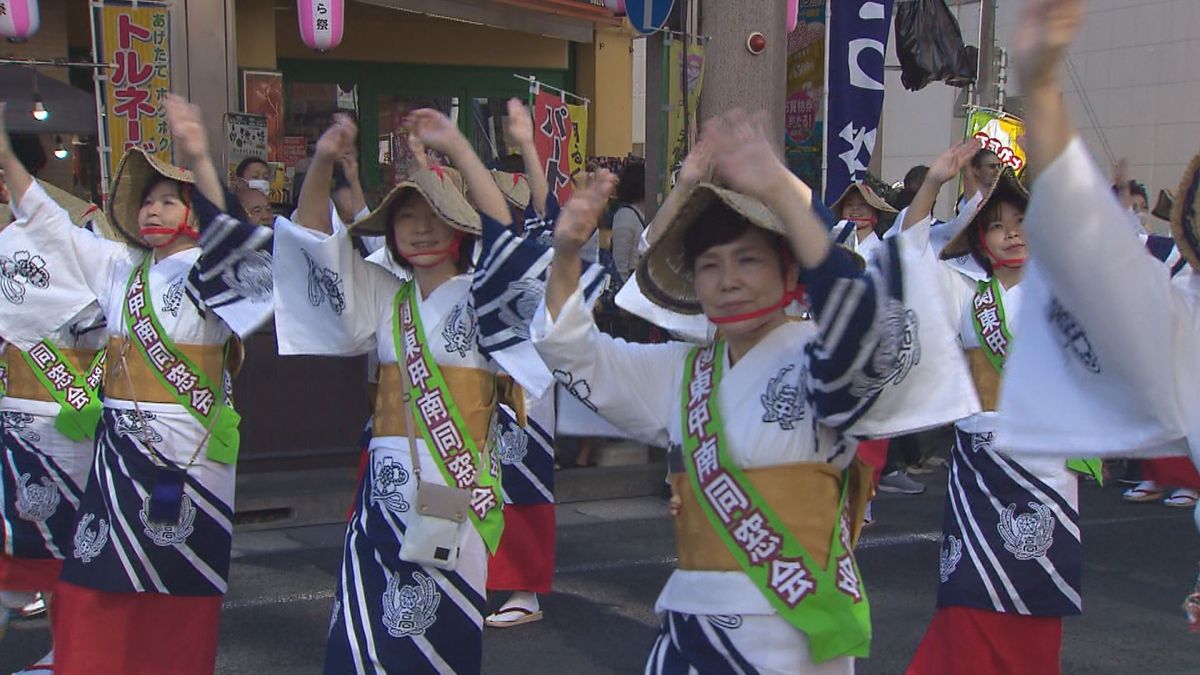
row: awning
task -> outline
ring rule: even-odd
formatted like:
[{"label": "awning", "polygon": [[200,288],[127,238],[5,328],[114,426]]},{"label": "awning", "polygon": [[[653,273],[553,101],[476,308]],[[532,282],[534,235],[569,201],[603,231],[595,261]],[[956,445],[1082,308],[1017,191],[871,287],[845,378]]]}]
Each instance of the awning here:
[{"label": "awning", "polygon": [[36,121],[32,115],[34,100],[33,83],[34,69],[27,66],[4,64],[0,66],[0,90],[7,105],[5,120],[8,130],[13,133],[66,134],[94,135],[98,129],[94,94],[74,87],[44,74],[38,76],[37,83],[42,100],[50,115],[46,121]]},{"label": "awning", "polygon": [[502,29],[532,33],[575,42],[592,43],[594,28],[598,25],[621,26],[623,19],[616,17],[604,7],[589,0],[358,0],[367,4],[425,14],[435,17],[486,25]]}]

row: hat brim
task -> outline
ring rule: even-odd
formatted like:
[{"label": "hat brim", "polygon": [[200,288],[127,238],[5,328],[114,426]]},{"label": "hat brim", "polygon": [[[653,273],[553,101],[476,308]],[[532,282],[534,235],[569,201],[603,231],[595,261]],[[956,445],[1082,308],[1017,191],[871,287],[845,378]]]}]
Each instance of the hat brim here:
[{"label": "hat brim", "polygon": [[856,182],[850,184],[841,195],[830,207],[834,214],[840,219],[842,219],[841,210],[844,202],[851,192],[858,191],[862,196],[868,205],[880,212],[895,214],[899,212],[864,182]]},{"label": "hat brim", "polygon": [[1006,169],[999,174],[970,220],[942,249],[939,256],[943,260],[950,260],[970,253],[969,237],[973,236],[981,220],[993,204],[1001,200],[1017,201],[1023,208],[1027,207],[1030,193],[1010,169]]},{"label": "hat brim", "polygon": [[180,183],[191,185],[196,183],[192,172],[162,161],[140,149],[134,148],[126,152],[118,166],[112,189],[112,197],[109,208],[109,219],[116,234],[127,243],[143,248],[153,248],[141,235],[138,219],[142,194],[147,184],[158,175]]},{"label": "hat brim", "polygon": [[771,233],[783,236],[785,232],[783,225],[766,206],[754,199],[709,183],[701,183],[692,187],[687,194],[676,202],[679,206],[675,210],[659,212],[649,228],[662,233],[652,243],[636,269],[638,285],[647,298],[661,307],[682,314],[700,314],[702,309],[694,290],[693,273],[684,260],[684,243],[690,230],[707,210],[714,206],[724,206],[754,226]]},{"label": "hat brim", "polygon": [[1182,254],[1195,270],[1200,270],[1200,225],[1197,221],[1197,210],[1200,204],[1200,154],[1197,154],[1190,162],[1178,189],[1172,210],[1170,221],[1172,235]]},{"label": "hat brim", "polygon": [[428,203],[438,217],[453,228],[468,234],[479,235],[482,230],[481,218],[454,182],[447,169],[436,171],[427,169],[416,172],[395,186],[368,216],[352,224],[350,228],[355,235],[366,236],[385,236],[389,227],[389,212],[393,202],[410,191],[415,191]]},{"label": "hat brim", "polygon": [[1164,189],[1160,189],[1154,206],[1150,214],[1161,220],[1170,222],[1175,202],[1175,196],[1168,190]]},{"label": "hat brim", "polygon": [[532,198],[531,187],[526,177],[522,174],[498,171],[492,171],[492,177],[509,204],[519,209],[523,210],[527,208]]},{"label": "hat brim", "polygon": [[121,237],[117,234],[104,213],[98,206],[52,184],[44,181],[38,183],[48,195],[67,212],[72,223],[83,228],[90,221],[93,225],[96,233],[107,239],[115,241],[122,241]]}]

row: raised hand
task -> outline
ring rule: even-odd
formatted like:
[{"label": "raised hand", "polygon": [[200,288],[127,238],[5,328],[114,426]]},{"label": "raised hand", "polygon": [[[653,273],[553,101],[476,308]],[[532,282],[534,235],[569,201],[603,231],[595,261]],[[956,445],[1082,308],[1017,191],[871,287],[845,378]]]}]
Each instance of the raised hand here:
[{"label": "raised hand", "polygon": [[728,187],[736,191],[765,201],[778,187],[791,178],[791,174],[776,155],[775,145],[768,137],[765,129],[766,119],[765,111],[751,115],[739,109],[705,121],[702,130],[702,144],[707,146],[718,178]]},{"label": "raised hand", "polygon": [[355,148],[355,140],[357,136],[357,126],[347,115],[336,115],[332,123],[321,136],[316,144],[315,153],[316,157],[330,162],[339,160],[344,156],[353,152]]},{"label": "raised hand", "polygon": [[469,149],[465,138],[455,124],[444,114],[434,109],[420,109],[410,113],[406,122],[411,134],[416,136],[425,146],[452,157],[465,148]]},{"label": "raised hand", "polygon": [[174,146],[179,152],[184,165],[191,167],[198,161],[208,158],[209,148],[207,134],[200,109],[183,97],[173,94],[168,94],[164,101],[166,117]]},{"label": "raised hand", "polygon": [[420,170],[425,170],[429,168],[429,161],[425,145],[416,134],[410,132],[407,136],[407,145],[412,155],[415,166]]},{"label": "raised hand", "polygon": [[700,140],[690,151],[683,163],[678,173],[675,187],[689,187],[710,179],[714,170],[711,145]]},{"label": "raised hand", "polygon": [[518,146],[523,147],[534,144],[534,132],[533,121],[529,111],[522,101],[516,98],[512,98],[507,101],[507,130],[512,139]]},{"label": "raised hand", "polygon": [[962,142],[953,145],[933,161],[925,180],[935,182],[939,187],[953,179],[969,165],[971,159],[981,150],[982,146],[979,141],[972,137]]},{"label": "raised hand", "polygon": [[1018,75],[1026,90],[1053,83],[1057,76],[1057,70],[1063,59],[1067,49],[1076,36],[1084,20],[1085,0],[1027,0],[1014,39],[1013,55]]},{"label": "raised hand", "polygon": [[575,190],[559,217],[554,230],[554,245],[557,253],[577,254],[595,231],[617,182],[616,177],[607,170],[602,170],[597,173],[583,186]]}]

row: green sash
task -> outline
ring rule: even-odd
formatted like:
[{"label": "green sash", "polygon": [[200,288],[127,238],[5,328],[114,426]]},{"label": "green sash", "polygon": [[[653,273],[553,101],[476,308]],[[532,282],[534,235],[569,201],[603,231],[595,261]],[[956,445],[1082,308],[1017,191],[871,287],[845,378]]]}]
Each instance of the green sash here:
[{"label": "green sash", "polygon": [[[990,280],[978,282],[977,291],[973,301],[973,323],[980,347],[997,372],[1002,373],[1012,341],[1012,336],[1008,328],[1001,293],[1000,282],[993,276]],[[1068,469],[1091,476],[1103,485],[1102,461],[1098,459],[1072,459],[1067,462]]]},{"label": "green sash", "polygon": [[30,350],[20,353],[36,377],[60,408],[55,421],[55,428],[68,439],[76,442],[93,437],[101,415],[102,405],[99,395],[99,388],[103,378],[106,349],[97,351],[86,372],[77,371],[65,354],[49,340],[43,340]]},{"label": "green sash", "polygon": [[151,261],[148,255],[143,264],[135,268],[129,278],[123,311],[129,342],[133,344],[163,387],[209,431],[207,458],[220,463],[231,464],[236,462],[240,441],[239,429],[240,416],[226,401],[222,386],[214,382],[188,357],[174,343],[163,328],[154,310],[149,292],[148,277]]},{"label": "green sash", "polygon": [[[0,398],[4,398],[7,390],[7,361],[0,356]],[[2,350],[2,346],[0,346],[0,350]]]},{"label": "green sash", "polygon": [[407,281],[396,295],[393,325],[393,335],[399,368],[407,368],[411,388],[408,394],[417,428],[446,483],[471,491],[471,519],[491,554],[496,552],[504,526],[498,479],[483,469],[483,457],[471,436],[438,365],[425,342],[425,333],[416,301],[415,284]]},{"label": "green sash", "polygon": [[723,340],[704,348],[696,348],[687,357],[682,399],[683,455],[692,488],[708,519],[735,560],[782,617],[808,636],[813,661],[820,663],[844,655],[865,657],[869,654],[871,635],[869,603],[850,546],[848,525],[845,521],[846,478],[844,473],[837,522],[832,536],[828,565],[822,568],[731,460],[716,395],[723,372]]}]

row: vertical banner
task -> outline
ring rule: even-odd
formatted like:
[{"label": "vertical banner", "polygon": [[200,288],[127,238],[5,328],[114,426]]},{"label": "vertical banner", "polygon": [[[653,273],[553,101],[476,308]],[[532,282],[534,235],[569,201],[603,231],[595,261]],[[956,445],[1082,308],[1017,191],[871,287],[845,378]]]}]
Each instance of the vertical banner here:
[{"label": "vertical banner", "polygon": [[588,105],[568,105],[569,118],[572,126],[569,162],[569,174],[573,177],[586,170],[587,157]]},{"label": "vertical banner", "polygon": [[821,162],[824,143],[823,103],[825,88],[825,0],[804,0],[799,4],[797,26],[788,36],[787,79],[785,118],[786,137],[785,142],[786,161],[791,171],[803,180],[819,195],[822,182]]},{"label": "vertical banner", "polygon": [[267,123],[267,159],[272,162],[280,161],[284,131],[283,82],[282,73],[267,71],[243,71],[243,112],[265,116]]},{"label": "vertical banner", "polygon": [[[697,112],[703,82],[705,63],[705,47],[697,43],[687,47],[686,65],[681,61],[684,57],[683,41],[672,40],[670,46],[668,72],[669,113],[667,123],[668,142],[667,155],[667,179],[663,194],[670,191],[675,182],[675,178],[697,134]],[[686,86],[681,80],[686,66]],[[684,102],[685,90],[687,95],[686,116]]]},{"label": "vertical banner", "polygon": [[167,162],[171,161],[170,137],[162,105],[163,100],[171,90],[170,56],[170,25],[169,8],[163,2],[141,1],[136,4],[107,0],[93,4],[94,57],[97,62],[115,64],[104,79],[98,79],[106,120],[101,129],[108,152],[107,164],[108,176],[112,177],[117,163],[128,148],[139,147]]},{"label": "vertical banner", "polygon": [[833,201],[853,182],[865,177],[875,143],[884,97],[884,62],[894,0],[838,0],[831,3],[829,34],[828,117],[826,131],[827,177],[825,191],[825,203]]},{"label": "vertical banner", "polygon": [[1018,176],[1022,174],[1026,165],[1026,154],[1020,142],[1024,134],[1024,122],[1020,118],[1000,112],[983,109],[977,109],[970,114],[967,125],[967,136],[977,138],[986,150],[993,152],[1004,166],[1011,167]]},{"label": "vertical banner", "polygon": [[570,169],[570,161],[572,128],[569,107],[561,97],[544,91],[538,91],[534,101],[534,111],[535,143],[543,164],[550,190],[557,198],[560,204],[565,204],[572,192]]}]

